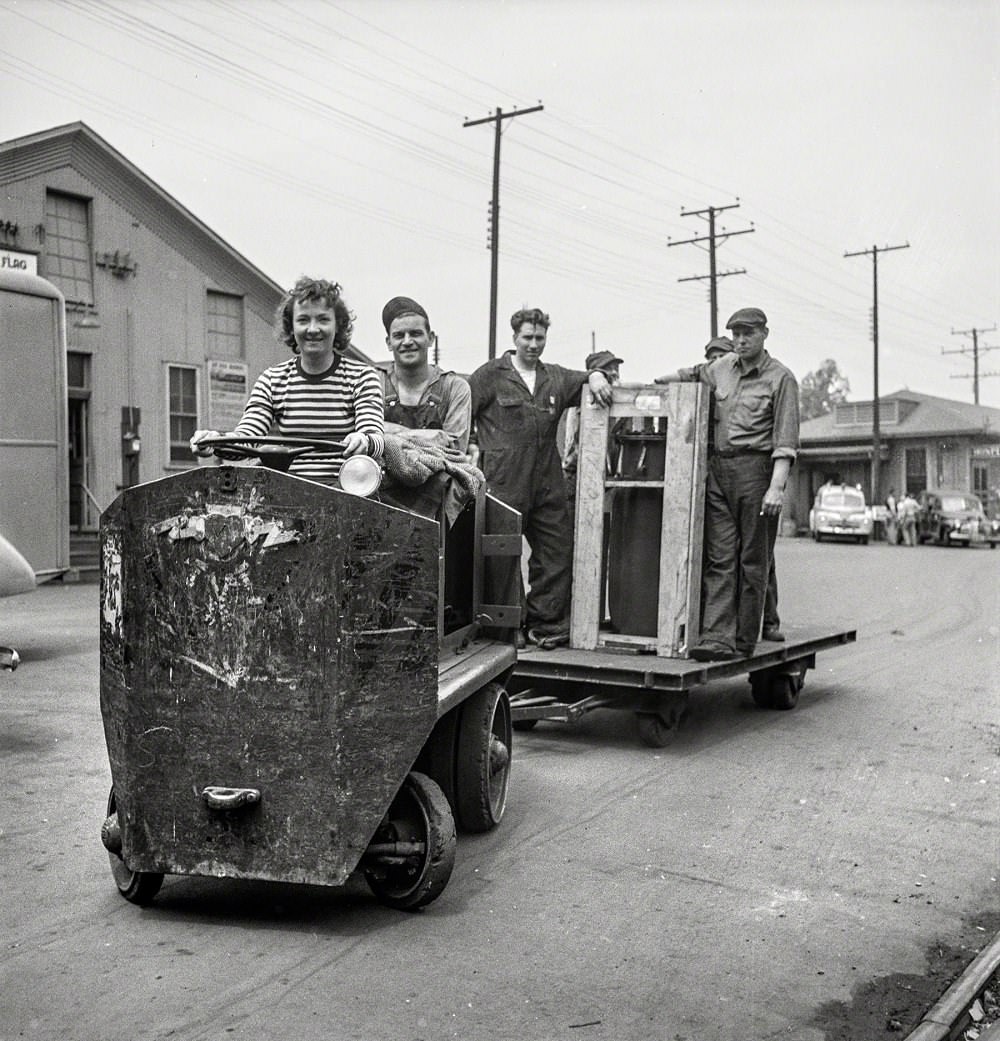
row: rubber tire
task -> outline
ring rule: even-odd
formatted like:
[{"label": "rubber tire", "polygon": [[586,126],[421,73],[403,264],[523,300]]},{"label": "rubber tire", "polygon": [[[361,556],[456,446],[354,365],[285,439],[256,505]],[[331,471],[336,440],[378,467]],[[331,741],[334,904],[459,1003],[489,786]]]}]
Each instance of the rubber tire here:
[{"label": "rubber tire", "polygon": [[773,678],[770,697],[770,707],[775,710],[786,711],[794,709],[797,704],[802,682],[800,677],[780,674]]},{"label": "rubber tire", "polygon": [[[108,851],[109,861],[113,877],[120,894],[128,901],[139,906],[149,906],[160,890],[164,877],[163,873],[147,872],[133,872],[125,864],[124,860],[116,854]],[[117,813],[115,794],[112,787],[108,800],[106,817],[109,817]]]},{"label": "rubber tire", "polygon": [[512,729],[510,703],[506,691],[500,684],[493,682],[484,686],[462,704],[456,738],[455,803],[457,822],[461,829],[468,832],[486,832],[498,825],[506,809],[512,750]]},{"label": "rubber tire", "polygon": [[749,679],[753,701],[762,709],[773,709],[771,690],[772,686],[772,676],[766,672],[750,673]]},{"label": "rubber tire", "polygon": [[387,817],[400,839],[420,839],[426,843],[426,849],[414,872],[398,865],[380,871],[370,866],[362,868],[369,887],[381,903],[397,909],[412,911],[428,905],[439,896],[448,883],[454,866],[456,843],[455,823],[446,797],[438,785],[426,775],[414,771],[408,774],[390,807]]},{"label": "rubber tire", "polygon": [[638,735],[643,745],[652,748],[664,748],[672,744],[678,734],[678,725],[670,726],[658,713],[642,712],[636,712],[636,719]]}]

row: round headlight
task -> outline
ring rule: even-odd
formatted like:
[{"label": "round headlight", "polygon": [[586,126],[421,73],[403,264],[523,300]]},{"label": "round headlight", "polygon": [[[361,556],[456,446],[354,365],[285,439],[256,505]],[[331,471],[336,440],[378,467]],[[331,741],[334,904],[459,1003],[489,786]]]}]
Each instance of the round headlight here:
[{"label": "round headlight", "polygon": [[366,497],[374,493],[380,487],[382,476],[381,465],[370,456],[356,455],[348,458],[343,462],[339,477],[340,486],[343,491],[362,497]]}]

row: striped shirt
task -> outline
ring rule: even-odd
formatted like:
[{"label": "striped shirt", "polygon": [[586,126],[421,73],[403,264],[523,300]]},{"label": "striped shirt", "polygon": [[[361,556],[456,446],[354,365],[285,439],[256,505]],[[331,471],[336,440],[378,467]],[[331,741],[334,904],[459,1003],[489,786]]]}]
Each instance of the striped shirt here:
[{"label": "striped shirt", "polygon": [[[267,436],[273,431],[282,436],[341,440],[355,430],[369,435],[372,455],[379,459],[384,451],[383,397],[380,379],[372,367],[339,354],[329,369],[319,375],[303,372],[296,356],[263,371],[255,383],[241,419],[232,433],[253,436]],[[296,458],[289,469],[296,475],[323,483],[331,483],[339,474],[342,458],[341,453],[317,454]]]}]

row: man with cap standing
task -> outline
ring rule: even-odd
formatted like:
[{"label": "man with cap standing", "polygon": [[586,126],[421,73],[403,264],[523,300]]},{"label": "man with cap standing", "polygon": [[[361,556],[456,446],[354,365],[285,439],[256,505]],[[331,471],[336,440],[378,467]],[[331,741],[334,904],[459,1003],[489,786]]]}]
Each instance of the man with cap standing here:
[{"label": "man with cap standing", "polygon": [[[566,491],[572,532],[573,524],[579,444],[580,423],[578,406],[572,406],[565,412],[565,427],[563,441],[562,466],[566,485]],[[601,371],[612,385],[618,382],[620,375],[620,366],[624,362],[611,351],[605,350],[589,354],[584,362],[587,372]],[[609,450],[611,446],[612,431],[609,430]]]},{"label": "man with cap standing", "polygon": [[601,369],[588,372],[540,362],[546,343],[550,317],[538,308],[516,311],[511,319],[514,349],[484,364],[470,375],[473,419],[476,425],[480,465],[492,493],[522,514],[522,531],[530,547],[529,588],[525,603],[524,629],[540,638],[567,630],[572,573],[571,539],[561,462],[557,447],[557,426],[563,411],[579,402],[582,387],[587,383],[596,402],[604,407],[611,403],[611,386]]},{"label": "man with cap standing", "polygon": [[666,382],[675,379],[705,382],[713,391],[714,419],[709,453],[705,508],[705,561],[702,586],[702,629],[700,641],[689,652],[696,661],[728,660],[753,654],[761,628],[767,582],[788,473],[797,453],[799,424],[798,389],[794,375],[763,348],[769,332],[765,313],[757,308],[742,308],[733,314],[726,326],[733,334],[733,350],[711,362],[660,380]]},{"label": "man with cap standing", "polygon": [[392,433],[394,428],[406,428],[410,438],[467,453],[471,422],[471,391],[466,380],[452,372],[444,372],[428,360],[429,349],[435,338],[426,311],[420,304],[408,297],[393,297],[383,308],[382,319],[386,332],[386,343],[393,356],[392,361],[376,366],[381,378],[385,403],[386,433]]},{"label": "man with cap standing", "polygon": [[[772,552],[764,601],[762,631],[762,637],[765,641],[776,642],[783,642],[785,638],[780,629],[780,620],[777,609],[778,599],[774,559]],[[705,351],[706,365],[728,353],[733,351],[733,341],[726,337],[714,337],[706,344]],[[676,381],[696,381],[700,378],[698,373],[702,365],[679,370],[676,375],[657,378],[654,382],[661,383]],[[712,445],[711,435],[715,432],[710,429],[710,450]],[[712,414],[714,419],[714,408]]]}]

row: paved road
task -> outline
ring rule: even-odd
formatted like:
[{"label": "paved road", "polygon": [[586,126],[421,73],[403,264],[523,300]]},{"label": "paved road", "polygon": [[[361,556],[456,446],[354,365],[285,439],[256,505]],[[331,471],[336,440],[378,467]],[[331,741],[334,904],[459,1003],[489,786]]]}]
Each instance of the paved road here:
[{"label": "paved road", "polygon": [[98,834],[109,781],[97,698],[96,588],[54,587],[0,603],[0,633],[23,652],[19,671],[0,675],[0,1037],[86,1041],[241,1039],[248,1041],[398,1041],[490,1038],[665,1041],[822,1041],[817,1011],[877,974],[921,971],[926,945],[956,933],[965,915],[999,906],[996,883],[1000,720],[1000,551],[836,545],[781,540],[778,552],[783,615],[798,622],[859,629],[858,643],[821,654],[793,713],[755,709],[745,681],[719,682],[696,692],[677,743],[662,752],[640,747],[624,714],[594,713],[574,728],[546,723],[518,739],[509,812],[497,833],[460,839],[456,871],[445,894],[423,914],[409,915],[380,908],[360,881],[335,890],[170,877],[148,911],[126,904],[114,889]]}]

